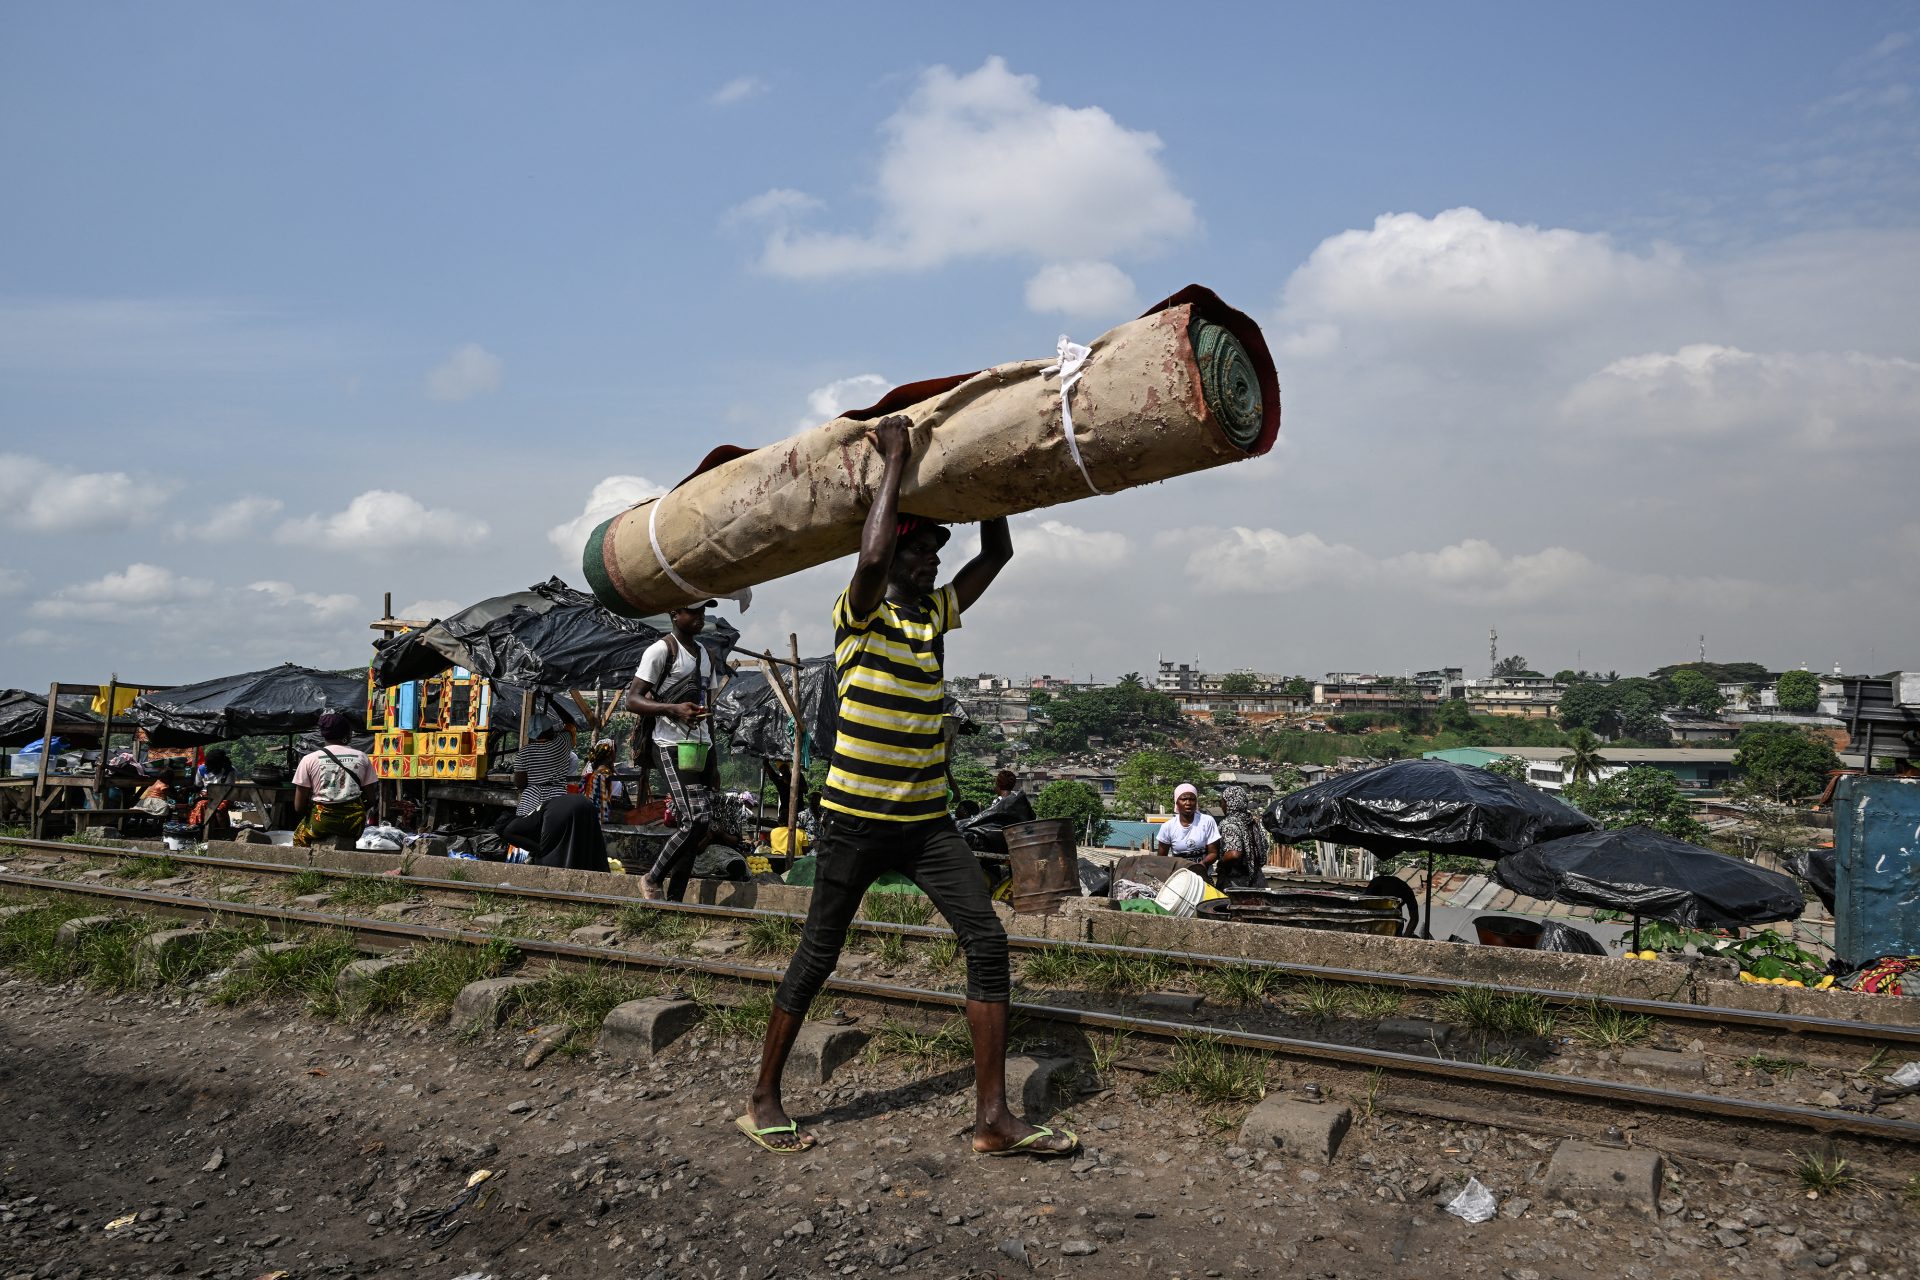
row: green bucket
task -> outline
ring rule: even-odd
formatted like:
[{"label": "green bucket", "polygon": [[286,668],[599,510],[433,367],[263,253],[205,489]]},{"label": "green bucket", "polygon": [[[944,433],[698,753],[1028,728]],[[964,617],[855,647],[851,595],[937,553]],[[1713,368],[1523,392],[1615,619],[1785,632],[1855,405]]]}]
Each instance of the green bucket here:
[{"label": "green bucket", "polygon": [[703,770],[706,764],[709,748],[709,744],[693,741],[684,741],[676,744],[676,764],[682,771],[697,772]]}]

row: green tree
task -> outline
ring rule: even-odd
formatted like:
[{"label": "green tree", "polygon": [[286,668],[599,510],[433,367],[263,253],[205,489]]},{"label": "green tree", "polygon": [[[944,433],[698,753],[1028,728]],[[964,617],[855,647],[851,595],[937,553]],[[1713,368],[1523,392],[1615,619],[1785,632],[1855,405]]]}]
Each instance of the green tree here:
[{"label": "green tree", "polygon": [[1235,711],[1230,708],[1217,708],[1210,712],[1211,721],[1216,727],[1227,728],[1244,727],[1246,723],[1245,719]]},{"label": "green tree", "polygon": [[1112,742],[1132,740],[1182,725],[1182,717],[1175,699],[1136,683],[1130,685],[1124,681],[1114,688],[1082,690],[1058,696],[1047,709],[1048,722],[1041,739],[1049,749],[1061,752],[1085,751],[1090,736]]},{"label": "green tree", "polygon": [[1473,719],[1467,703],[1462,699],[1449,699],[1439,704],[1438,721],[1441,728],[1453,732],[1470,732],[1474,727]]},{"label": "green tree", "polygon": [[1563,728],[1609,734],[1618,733],[1622,695],[1611,686],[1583,682],[1573,684],[1560,695],[1556,709],[1559,723]]},{"label": "green tree", "polygon": [[1789,670],[1780,675],[1776,688],[1776,698],[1781,709],[1792,714],[1810,714],[1818,708],[1820,689],[1819,678],[1809,671],[1801,670]]},{"label": "green tree", "polygon": [[1676,838],[1697,842],[1705,838],[1706,828],[1694,818],[1690,804],[1671,775],[1651,766],[1634,766],[1594,783],[1575,781],[1563,788],[1562,798],[1610,830],[1637,824],[1652,827]]},{"label": "green tree", "polygon": [[1569,753],[1560,760],[1564,777],[1572,781],[1591,783],[1609,763],[1600,753],[1600,743],[1588,729],[1580,728],[1573,732],[1569,745]]},{"label": "green tree", "polygon": [[1687,668],[1675,672],[1670,681],[1673,694],[1679,705],[1703,714],[1712,715],[1721,709],[1725,701],[1718,689],[1716,682],[1697,670]]},{"label": "green tree", "polygon": [[1741,772],[1740,789],[1756,797],[1780,803],[1815,795],[1825,788],[1829,773],[1843,766],[1827,737],[1808,733],[1790,725],[1755,725],[1744,730],[1736,741],[1735,768]]},{"label": "green tree", "polygon": [[1136,671],[1123,674],[1118,683],[1118,687],[1125,689],[1140,689],[1145,687],[1143,679],[1140,673]]},{"label": "green tree", "polygon": [[1514,782],[1527,783],[1527,763],[1523,758],[1514,756],[1503,756],[1482,767],[1487,771]]},{"label": "green tree", "polygon": [[1294,676],[1286,682],[1284,688],[1286,693],[1295,697],[1311,698],[1313,691],[1312,684],[1304,676]]},{"label": "green tree", "polygon": [[1553,678],[1556,683],[1565,684],[1572,684],[1581,679],[1584,674],[1571,669],[1562,669],[1554,674]]},{"label": "green tree", "polygon": [[1054,696],[1051,691],[1044,689],[1034,689],[1029,693],[1028,703],[1030,712],[1044,712],[1052,701]]},{"label": "green tree", "polygon": [[1097,790],[1085,782],[1062,779],[1048,783],[1033,800],[1036,816],[1042,818],[1064,818],[1072,820],[1082,842],[1091,845],[1102,845],[1111,831],[1106,816],[1106,808]]},{"label": "green tree", "polygon": [[955,802],[962,800],[973,800],[984,806],[991,803],[997,794],[994,785],[994,772],[970,756],[956,755],[949,761]]},{"label": "green tree", "polygon": [[1185,781],[1200,787],[1203,801],[1212,789],[1212,780],[1199,764],[1186,755],[1161,749],[1136,752],[1123,764],[1117,777],[1112,809],[1118,816],[1137,819],[1149,812],[1171,811],[1174,788]]},{"label": "green tree", "polygon": [[1497,677],[1517,677],[1529,672],[1529,664],[1526,658],[1516,653],[1500,660],[1492,667],[1491,674]]},{"label": "green tree", "polygon": [[1243,695],[1258,692],[1260,687],[1253,675],[1246,672],[1234,672],[1226,675],[1221,679],[1220,692],[1232,695]]}]

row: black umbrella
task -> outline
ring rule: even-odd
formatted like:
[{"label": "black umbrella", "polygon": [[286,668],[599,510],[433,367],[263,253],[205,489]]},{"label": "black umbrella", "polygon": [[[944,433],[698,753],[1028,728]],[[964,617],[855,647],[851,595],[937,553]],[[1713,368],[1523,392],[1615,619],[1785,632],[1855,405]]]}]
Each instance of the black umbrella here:
[{"label": "black umbrella", "polygon": [[284,664],[268,669],[232,675],[144,694],[131,704],[127,714],[157,746],[190,746],[254,735],[282,735],[302,733],[314,728],[321,713],[333,711],[347,715],[358,734],[366,729],[366,685],[364,673],[340,673]]},{"label": "black umbrella", "polygon": [[1514,891],[1567,904],[1624,911],[1634,916],[1633,950],[1639,950],[1639,923],[1645,917],[1697,928],[1727,928],[1799,917],[1805,907],[1805,898],[1789,876],[1677,839],[1643,825],[1566,836],[1531,846],[1498,861],[1494,872],[1501,884]]},{"label": "black umbrella", "polygon": [[[668,632],[666,618],[630,619],[617,616],[556,577],[524,591],[487,599],[428,625],[378,642],[372,666],[379,682],[385,687],[432,676],[457,666],[491,679],[548,690],[621,688],[631,679],[645,649]],[[718,670],[738,640],[738,631],[723,619],[711,619],[698,641]]]},{"label": "black umbrella", "polygon": [[1592,830],[1596,824],[1582,812],[1536,789],[1479,768],[1430,759],[1400,761],[1325,781],[1281,797],[1266,811],[1264,822],[1275,839],[1287,844],[1310,839],[1357,845],[1377,853],[1392,854],[1425,850],[1428,858],[1423,936],[1431,937],[1433,857],[1436,850],[1494,859],[1541,841]]}]

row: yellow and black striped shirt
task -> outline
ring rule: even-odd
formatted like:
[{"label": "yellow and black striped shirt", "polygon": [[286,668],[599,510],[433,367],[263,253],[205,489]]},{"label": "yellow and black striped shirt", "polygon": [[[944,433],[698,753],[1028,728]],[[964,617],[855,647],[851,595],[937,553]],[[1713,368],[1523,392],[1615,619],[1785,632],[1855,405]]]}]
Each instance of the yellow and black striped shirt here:
[{"label": "yellow and black striped shirt", "polygon": [[946,744],[943,732],[944,690],[940,636],[961,625],[958,598],[950,584],[914,602],[900,603],[885,599],[868,618],[853,617],[844,591],[834,605],[835,657],[839,705],[835,747],[821,802],[824,808],[866,819],[911,823],[947,814]]}]

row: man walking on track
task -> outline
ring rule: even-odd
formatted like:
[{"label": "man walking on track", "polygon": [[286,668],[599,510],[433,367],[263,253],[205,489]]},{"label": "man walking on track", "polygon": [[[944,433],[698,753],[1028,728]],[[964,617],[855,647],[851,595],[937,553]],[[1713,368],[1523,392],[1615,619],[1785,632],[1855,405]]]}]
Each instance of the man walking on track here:
[{"label": "man walking on track", "polygon": [[782,1073],[809,1006],[837,964],[851,922],[873,880],[887,871],[900,871],[924,891],[953,929],[967,957],[967,1019],[972,1037],[977,1096],[972,1148],[979,1154],[1060,1156],[1077,1149],[1073,1133],[1026,1125],[1009,1112],[1004,1083],[1011,978],[1005,931],[994,912],[977,862],[948,816],[943,708],[943,639],[1013,556],[1006,519],[983,522],[981,552],[947,586],[936,588],[940,549],[951,533],[933,521],[898,514],[899,488],[910,450],[909,419],[897,415],[878,422],[874,435],[885,469],[865,525],[856,569],[833,610],[839,715],[835,746],[823,796],[818,868],[802,940],[775,995],[750,1111],[735,1122],[756,1144],[781,1155],[802,1152],[815,1144],[786,1113],[781,1098]]}]

